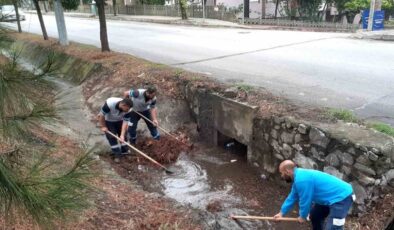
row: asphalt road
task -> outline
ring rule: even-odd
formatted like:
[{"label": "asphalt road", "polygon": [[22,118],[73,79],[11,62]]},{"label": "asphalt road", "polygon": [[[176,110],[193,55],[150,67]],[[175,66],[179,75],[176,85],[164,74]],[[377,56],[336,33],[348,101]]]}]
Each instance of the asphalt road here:
[{"label": "asphalt road", "polygon": [[[248,84],[269,89],[274,93],[288,98],[296,102],[314,105],[351,109],[363,118],[383,121],[394,125],[394,43],[379,41],[357,40],[349,38],[349,34],[337,33],[323,33],[288,31],[249,30],[241,29],[190,27],[120,21],[108,21],[107,25],[111,50],[127,53],[156,62],[170,65],[205,74],[225,82]],[[66,17],[69,40],[99,46],[99,23],[97,19],[85,19],[70,17]],[[41,34],[37,15],[27,15],[27,20],[22,23],[24,31]],[[57,37],[57,30],[54,16],[47,15],[43,17],[50,37]],[[16,23],[1,23],[11,27],[16,28]]]}]

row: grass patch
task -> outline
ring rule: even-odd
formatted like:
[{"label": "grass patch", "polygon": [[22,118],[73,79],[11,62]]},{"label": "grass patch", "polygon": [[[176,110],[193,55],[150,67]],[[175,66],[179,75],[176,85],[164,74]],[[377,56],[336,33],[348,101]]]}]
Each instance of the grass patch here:
[{"label": "grass patch", "polygon": [[175,71],[174,76],[178,78],[179,78],[184,71],[181,69],[177,68]]},{"label": "grass patch", "polygon": [[166,65],[158,63],[149,63],[149,66],[153,68],[159,69],[163,69],[167,67]]},{"label": "grass patch", "polygon": [[327,114],[330,118],[335,119],[342,120],[346,122],[359,123],[360,121],[354,114],[352,111],[345,109],[334,109],[332,108],[327,110]]},{"label": "grass patch", "polygon": [[388,135],[394,137],[394,128],[391,126],[387,124],[383,123],[371,123],[373,124],[368,125],[372,128],[378,131]]},{"label": "grass patch", "polygon": [[235,85],[238,90],[246,92],[249,92],[253,90],[253,87],[249,85],[243,84],[237,84]]}]

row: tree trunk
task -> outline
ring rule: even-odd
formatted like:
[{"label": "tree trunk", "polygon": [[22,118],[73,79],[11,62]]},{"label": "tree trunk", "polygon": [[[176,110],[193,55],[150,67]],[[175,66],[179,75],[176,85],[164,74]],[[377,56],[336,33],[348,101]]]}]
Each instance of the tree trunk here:
[{"label": "tree trunk", "polygon": [[274,19],[275,18],[276,20],[277,16],[278,8],[280,0],[276,0],[275,13]]},{"label": "tree trunk", "polygon": [[105,11],[104,4],[104,0],[96,0],[97,8],[98,8],[98,12],[100,27],[100,34],[101,46],[102,52],[109,52],[110,50],[108,40],[107,29],[106,24]]},{"label": "tree trunk", "polygon": [[46,1],[43,1],[44,9],[44,10],[47,14],[48,11],[46,3]]},{"label": "tree trunk", "polygon": [[179,0],[179,5],[181,13],[182,20],[186,20],[188,18],[187,15],[186,6],[187,8],[186,0]]},{"label": "tree trunk", "polygon": [[261,18],[264,19],[266,15],[265,16],[266,8],[266,0],[260,0],[261,2]]},{"label": "tree trunk", "polygon": [[40,8],[38,1],[39,0],[33,0],[37,13],[39,20],[43,35],[44,39],[44,40],[48,40],[48,37],[44,22]]},{"label": "tree trunk", "polygon": [[250,9],[249,5],[250,7],[250,1],[248,0],[244,0],[244,18],[249,18],[249,13]]},{"label": "tree trunk", "polygon": [[54,0],[54,7],[55,15],[57,26],[59,39],[59,43],[63,46],[67,46],[69,44],[67,36],[67,32],[65,22],[62,4],[61,5],[61,0]]},{"label": "tree trunk", "polygon": [[20,19],[18,5],[16,0],[13,0],[13,3],[16,14],[17,21],[18,31],[20,33],[22,32],[21,28]]},{"label": "tree trunk", "polygon": [[117,16],[116,7],[116,0],[111,1],[113,2],[113,10],[114,16]]}]

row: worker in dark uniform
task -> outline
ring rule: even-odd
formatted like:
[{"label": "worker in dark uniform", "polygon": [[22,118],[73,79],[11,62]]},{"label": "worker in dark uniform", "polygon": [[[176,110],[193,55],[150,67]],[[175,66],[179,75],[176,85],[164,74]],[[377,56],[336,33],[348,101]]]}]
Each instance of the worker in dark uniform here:
[{"label": "worker in dark uniform", "polygon": [[112,153],[114,156],[115,163],[120,161],[120,156],[127,153],[128,149],[124,142],[118,144],[118,140],[106,132],[109,131],[114,134],[120,136],[121,134],[122,126],[123,122],[127,124],[129,118],[127,117],[130,115],[129,110],[132,108],[133,104],[132,100],[128,98],[124,99],[115,97],[110,97],[112,98],[108,98],[102,107],[100,112],[98,116],[98,120],[102,130],[105,134],[108,141],[111,147]]},{"label": "worker in dark uniform", "polygon": [[[156,140],[160,140],[160,134],[158,131],[157,127],[159,124],[157,118],[156,98],[156,94],[157,90],[154,86],[150,86],[145,89],[132,89],[125,92],[124,95],[125,98],[130,98],[133,103],[133,109],[130,113],[129,117],[127,118],[129,122],[124,124],[122,128],[122,134],[121,136],[122,140],[126,140],[126,130],[128,130],[129,135],[131,144],[135,144],[137,139],[137,128],[139,120],[142,118],[145,122],[150,132],[152,137]],[[146,120],[144,117],[149,119],[150,121]],[[140,116],[142,115],[145,117]]]}]

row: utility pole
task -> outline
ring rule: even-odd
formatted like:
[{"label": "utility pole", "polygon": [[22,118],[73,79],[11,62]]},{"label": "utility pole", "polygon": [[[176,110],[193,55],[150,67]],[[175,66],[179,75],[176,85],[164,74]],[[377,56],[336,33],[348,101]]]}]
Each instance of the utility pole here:
[{"label": "utility pole", "polygon": [[369,31],[373,31],[373,19],[375,11],[380,11],[381,9],[382,4],[382,0],[371,0],[370,10],[369,15],[368,25],[367,30]]},{"label": "utility pole", "polygon": [[59,39],[59,43],[63,46],[65,46],[69,45],[68,39],[67,37],[67,33],[64,16],[63,9],[61,2],[61,0],[54,0],[54,7],[55,15],[57,26]]},{"label": "utility pole", "polygon": [[202,0],[203,16],[203,18],[204,20],[206,16],[205,15],[205,0]]}]

